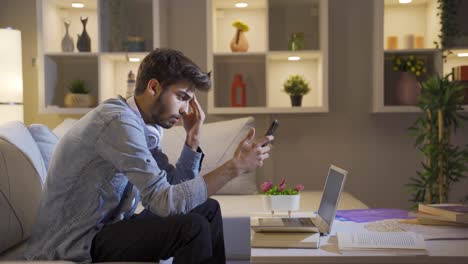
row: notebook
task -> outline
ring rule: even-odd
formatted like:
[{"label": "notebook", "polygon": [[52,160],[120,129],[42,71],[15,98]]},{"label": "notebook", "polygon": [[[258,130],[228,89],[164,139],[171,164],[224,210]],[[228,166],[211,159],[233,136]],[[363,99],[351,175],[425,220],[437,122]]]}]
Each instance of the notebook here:
[{"label": "notebook", "polygon": [[303,217],[288,217],[282,218],[276,217],[262,218],[258,218],[257,221],[253,222],[251,227],[256,232],[286,232],[290,233],[295,232],[319,232],[325,235],[330,233],[341,193],[343,189],[344,183],[348,172],[332,164],[329,169],[319,208],[318,212],[316,217],[309,218]]}]

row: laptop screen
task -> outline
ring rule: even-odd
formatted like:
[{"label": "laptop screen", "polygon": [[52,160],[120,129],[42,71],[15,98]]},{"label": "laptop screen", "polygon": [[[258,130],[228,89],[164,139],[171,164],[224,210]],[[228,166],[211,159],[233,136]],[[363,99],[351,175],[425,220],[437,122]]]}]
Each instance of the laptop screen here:
[{"label": "laptop screen", "polygon": [[334,166],[330,166],[329,173],[326,182],[321,201],[318,213],[324,222],[325,221],[330,228],[335,215],[335,212],[338,204],[338,200],[343,186],[346,174],[346,171],[341,170]]}]

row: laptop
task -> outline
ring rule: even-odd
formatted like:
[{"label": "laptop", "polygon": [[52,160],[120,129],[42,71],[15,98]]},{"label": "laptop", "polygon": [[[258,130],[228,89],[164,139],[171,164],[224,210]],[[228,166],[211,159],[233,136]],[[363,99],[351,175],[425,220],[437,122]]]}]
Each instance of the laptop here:
[{"label": "laptop", "polygon": [[339,200],[345,181],[348,172],[332,164],[329,169],[319,208],[317,215],[313,218],[299,217],[288,217],[282,218],[276,217],[262,218],[258,218],[258,221],[252,223],[252,229],[256,232],[318,232],[324,235],[329,235],[334,220]]}]

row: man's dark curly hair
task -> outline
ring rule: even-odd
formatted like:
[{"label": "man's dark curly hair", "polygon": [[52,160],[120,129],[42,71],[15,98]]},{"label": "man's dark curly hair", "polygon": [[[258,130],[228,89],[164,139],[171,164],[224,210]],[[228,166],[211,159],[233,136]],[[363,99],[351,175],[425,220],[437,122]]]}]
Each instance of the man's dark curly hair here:
[{"label": "man's dark curly hair", "polygon": [[210,73],[203,72],[195,63],[185,56],[182,52],[170,49],[158,49],[160,48],[154,50],[144,58],[139,67],[136,82],[135,95],[139,95],[143,93],[150,79],[154,79],[158,80],[164,89],[171,85],[181,81],[188,81],[191,85],[191,89],[206,91],[210,89],[211,85]]}]

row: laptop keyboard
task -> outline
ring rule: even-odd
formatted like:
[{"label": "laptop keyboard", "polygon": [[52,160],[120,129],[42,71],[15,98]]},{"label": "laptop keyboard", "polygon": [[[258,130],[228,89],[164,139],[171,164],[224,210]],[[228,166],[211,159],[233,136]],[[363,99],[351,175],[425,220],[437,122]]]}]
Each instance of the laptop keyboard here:
[{"label": "laptop keyboard", "polygon": [[286,227],[287,226],[312,226],[314,225],[311,219],[312,218],[282,218],[282,220]]}]

